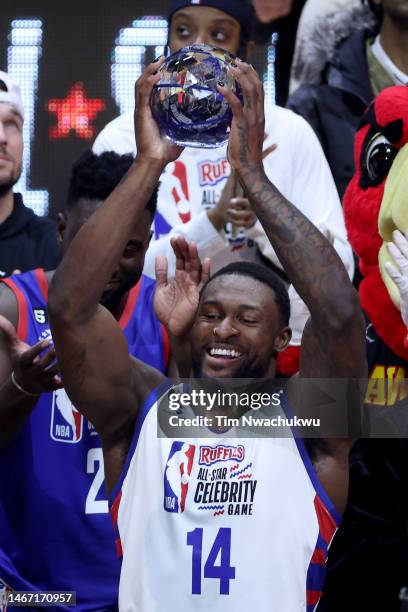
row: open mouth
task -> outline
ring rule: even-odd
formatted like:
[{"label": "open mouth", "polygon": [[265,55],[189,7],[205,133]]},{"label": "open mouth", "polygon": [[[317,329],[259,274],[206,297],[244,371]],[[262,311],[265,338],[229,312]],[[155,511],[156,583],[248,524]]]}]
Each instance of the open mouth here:
[{"label": "open mouth", "polygon": [[234,349],[219,348],[215,348],[213,347],[208,350],[208,354],[212,357],[218,358],[221,357],[221,358],[234,359],[239,357],[243,354],[238,351]]},{"label": "open mouth", "polygon": [[237,361],[243,357],[243,353],[234,347],[211,346],[206,349],[207,361],[210,365],[226,366],[231,364]]}]

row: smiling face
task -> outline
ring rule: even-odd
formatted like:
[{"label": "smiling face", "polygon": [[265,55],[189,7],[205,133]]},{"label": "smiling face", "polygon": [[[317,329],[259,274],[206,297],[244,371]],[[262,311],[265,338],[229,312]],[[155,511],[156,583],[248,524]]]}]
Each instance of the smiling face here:
[{"label": "smiling face", "polygon": [[19,114],[15,111],[11,105],[2,102],[0,105],[0,195],[8,192],[18,180],[21,173],[23,149],[23,121]]},{"label": "smiling face", "polygon": [[279,314],[274,292],[269,286],[253,278],[235,274],[219,276],[208,284],[203,292],[191,337],[193,366],[193,372],[196,377],[239,378],[254,378],[275,377],[276,353],[286,348],[290,338],[290,330],[283,323]]},{"label": "smiling face", "polygon": [[241,26],[233,17],[222,11],[215,8],[203,6],[188,6],[175,12],[171,19],[170,27],[169,42],[170,49],[172,53],[192,44],[205,44],[220,47],[236,55],[240,47],[241,37]]}]

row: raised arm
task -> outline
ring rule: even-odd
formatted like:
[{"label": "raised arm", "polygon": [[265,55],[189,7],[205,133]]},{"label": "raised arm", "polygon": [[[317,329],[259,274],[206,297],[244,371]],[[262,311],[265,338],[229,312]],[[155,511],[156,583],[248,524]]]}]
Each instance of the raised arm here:
[{"label": "raised arm", "polygon": [[152,87],[159,77],[156,73],[164,59],[160,59],[146,69],[136,86],[135,126],[138,154],[126,177],[97,211],[84,225],[75,237],[53,279],[49,294],[49,316],[61,374],[65,388],[74,404],[94,425],[103,440],[104,448],[126,440],[131,434],[139,406],[146,396],[163,379],[159,373],[129,357],[127,343],[115,319],[99,302],[102,295],[114,272],[130,236],[131,221],[141,216],[167,162],[177,158],[182,149],[170,145],[162,140],[149,108],[149,98]]},{"label": "raised arm", "polygon": [[243,106],[232,92],[224,87],[219,87],[232,107],[234,116],[228,150],[230,164],[234,168],[245,191],[289,279],[310,310],[311,318],[306,327],[302,341],[301,375],[305,377],[364,377],[366,373],[364,323],[357,294],[339,257],[330,243],[308,219],[278,191],[265,174],[262,162],[262,145],[264,130],[264,98],[262,85],[254,69],[247,64],[237,61],[237,68],[230,69],[242,86],[245,102]]}]

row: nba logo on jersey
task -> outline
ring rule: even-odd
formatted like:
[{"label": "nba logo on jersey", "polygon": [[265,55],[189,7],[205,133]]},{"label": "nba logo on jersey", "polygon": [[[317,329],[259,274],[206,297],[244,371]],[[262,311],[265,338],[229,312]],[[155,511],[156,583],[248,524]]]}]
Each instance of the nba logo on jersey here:
[{"label": "nba logo on jersey", "polygon": [[184,512],[185,504],[193,462],[195,451],[195,446],[184,442],[176,441],[172,443],[164,474],[164,508],[167,512],[180,513]]},{"label": "nba logo on jersey", "polygon": [[59,442],[72,443],[77,443],[82,439],[83,429],[83,417],[72,404],[64,389],[60,389],[53,393],[51,420],[51,425],[50,434],[52,439]]}]

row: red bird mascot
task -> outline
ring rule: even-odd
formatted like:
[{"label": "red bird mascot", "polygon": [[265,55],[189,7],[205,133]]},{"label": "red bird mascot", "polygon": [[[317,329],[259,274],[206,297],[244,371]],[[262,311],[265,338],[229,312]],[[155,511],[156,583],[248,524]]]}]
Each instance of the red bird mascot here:
[{"label": "red bird mascot", "polygon": [[361,439],[354,445],[350,460],[350,486],[349,503],[340,529],[333,543],[324,595],[318,612],[400,612],[399,591],[408,585],[408,441],[405,437],[408,408],[407,387],[404,383],[408,369],[408,344],[407,337],[408,315],[408,87],[396,86],[383,90],[365,113],[355,141],[355,158],[356,172],[345,193],[344,208],[349,240],[358,257],[362,280],[359,287],[361,302],[367,321],[367,353],[370,379],[365,402],[379,407],[373,411],[384,416],[398,412],[399,419],[393,422],[393,439]]},{"label": "red bird mascot", "polygon": [[358,257],[363,278],[359,288],[362,306],[378,336],[395,356],[395,364],[408,365],[407,327],[408,323],[408,216],[408,86],[386,88],[376,99],[364,116],[363,124],[356,137],[355,150],[356,173],[349,185],[344,198],[344,209],[349,240]]}]

